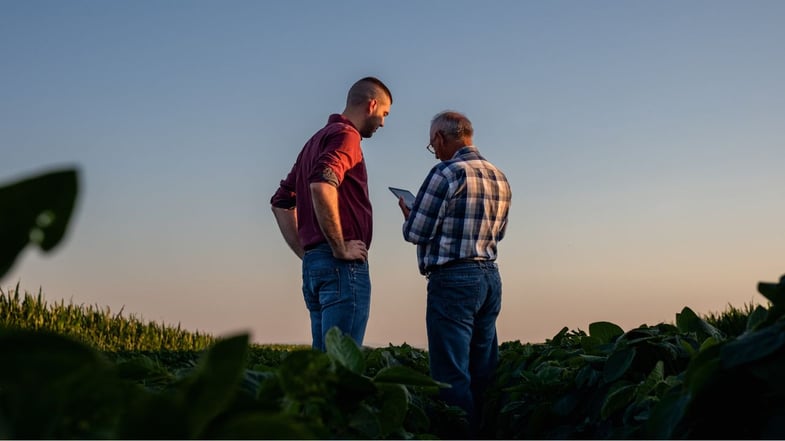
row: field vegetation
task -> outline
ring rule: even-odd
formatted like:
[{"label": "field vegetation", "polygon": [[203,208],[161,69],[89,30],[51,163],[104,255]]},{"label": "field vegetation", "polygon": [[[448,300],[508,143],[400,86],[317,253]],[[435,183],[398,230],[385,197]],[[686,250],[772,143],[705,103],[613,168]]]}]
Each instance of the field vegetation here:
[{"label": "field vegetation", "polygon": [[[426,351],[405,345],[362,349],[336,329],[329,334],[327,354],[301,346],[251,344],[246,334],[222,338],[112,312],[107,308],[45,301],[42,294],[19,293],[19,288],[0,292],[0,404],[0,438],[361,438],[365,439],[460,438],[466,432],[463,412],[440,401],[435,394],[442,385],[429,377]],[[563,329],[552,338],[540,343],[504,342],[501,346],[501,362],[485,405],[483,437],[503,439],[718,438],[764,438],[785,435],[776,422],[784,409],[762,403],[756,397],[785,397],[779,380],[770,379],[785,362],[785,323],[774,315],[784,312],[778,301],[785,298],[785,283],[759,285],[760,292],[771,301],[768,307],[749,305],[699,317],[687,307],[676,315],[676,321],[625,331],[609,322],[592,323],[587,331]]]},{"label": "field vegetation", "polygon": [[[363,349],[335,328],[327,333],[325,354],[308,348],[252,345],[247,335],[216,337],[121,315],[100,307],[46,302],[42,295],[21,294],[18,288],[0,292],[0,438],[7,439],[407,439],[462,438],[466,415],[436,399],[439,388],[450,387],[429,377],[427,352],[405,345]],[[702,318],[686,307],[676,314],[675,321],[625,330],[610,322],[591,323],[586,331],[563,328],[552,338],[540,343],[514,341],[501,343],[500,364],[482,407],[484,415],[481,437],[491,439],[785,439],[785,278],[778,282],[757,284],[767,306],[746,305]],[[78,171],[67,169],[46,173],[0,187],[0,279],[8,272],[21,252],[30,244],[49,252],[63,239],[77,196]]]}]

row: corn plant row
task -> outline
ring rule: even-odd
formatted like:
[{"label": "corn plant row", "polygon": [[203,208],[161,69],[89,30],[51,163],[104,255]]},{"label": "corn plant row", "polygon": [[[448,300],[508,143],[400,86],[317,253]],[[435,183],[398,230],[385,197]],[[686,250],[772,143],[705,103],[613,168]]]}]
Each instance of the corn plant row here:
[{"label": "corn plant row", "polygon": [[124,316],[122,310],[116,314],[112,313],[109,307],[102,308],[90,305],[79,305],[62,300],[50,304],[43,297],[41,291],[36,295],[20,293],[19,285],[5,293],[0,287],[0,326],[36,330],[45,330],[68,336],[87,343],[101,351],[202,351],[215,341],[214,337],[208,334],[183,330],[180,325],[174,326],[143,320],[134,315]]}]

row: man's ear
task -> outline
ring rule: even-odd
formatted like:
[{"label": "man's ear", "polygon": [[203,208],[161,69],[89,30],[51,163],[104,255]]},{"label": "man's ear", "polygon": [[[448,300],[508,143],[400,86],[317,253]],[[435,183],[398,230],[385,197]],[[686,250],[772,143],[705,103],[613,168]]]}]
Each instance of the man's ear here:
[{"label": "man's ear", "polygon": [[367,107],[367,112],[369,115],[374,113],[377,107],[378,107],[378,103],[377,99],[374,98],[369,100]]}]

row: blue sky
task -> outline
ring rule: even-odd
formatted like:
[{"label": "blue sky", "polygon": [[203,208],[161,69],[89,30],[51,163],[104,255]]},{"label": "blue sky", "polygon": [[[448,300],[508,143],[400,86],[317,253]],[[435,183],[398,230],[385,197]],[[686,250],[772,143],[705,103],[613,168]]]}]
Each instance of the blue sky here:
[{"label": "blue sky", "polygon": [[46,298],[100,306],[220,335],[247,330],[260,343],[308,343],[308,319],[300,292],[299,263],[278,233],[267,202],[307,138],[343,107],[348,86],[365,75],[376,75],[390,86],[395,100],[385,127],[363,142],[375,219],[370,259],[373,297],[366,343],[425,345],[425,281],[417,272],[414,247],[402,241],[400,213],[388,185],[416,190],[435,160],[425,152],[430,118],[445,108],[464,112],[475,123],[475,145],[507,174],[514,191],[510,225],[498,258],[504,283],[503,311],[498,323],[501,340],[542,341],[565,327],[586,330],[593,321],[611,321],[625,328],[673,320],[684,305],[704,314],[763,300],[754,287],[759,280],[774,281],[785,272],[785,130],[785,3],[780,1],[499,1],[495,2],[137,1],[1,1],[0,9],[0,182],[63,164],[79,166],[83,189],[74,223],[64,244],[49,256],[29,249],[0,284],[44,292]]}]

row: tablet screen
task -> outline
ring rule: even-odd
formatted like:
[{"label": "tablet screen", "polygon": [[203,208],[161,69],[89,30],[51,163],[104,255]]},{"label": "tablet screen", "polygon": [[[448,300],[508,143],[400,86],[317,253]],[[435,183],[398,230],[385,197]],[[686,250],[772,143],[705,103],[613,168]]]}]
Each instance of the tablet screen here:
[{"label": "tablet screen", "polygon": [[389,187],[390,191],[397,197],[402,197],[407,208],[411,209],[415,200],[415,195],[410,192],[410,191],[403,189],[393,187]]}]

